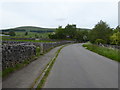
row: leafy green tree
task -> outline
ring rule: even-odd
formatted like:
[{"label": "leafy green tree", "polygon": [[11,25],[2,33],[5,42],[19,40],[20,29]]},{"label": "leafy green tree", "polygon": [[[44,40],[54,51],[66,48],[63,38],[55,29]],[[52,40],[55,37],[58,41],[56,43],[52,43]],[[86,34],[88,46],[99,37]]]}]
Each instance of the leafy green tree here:
[{"label": "leafy green tree", "polygon": [[25,32],[25,36],[29,35],[28,34],[28,32]]},{"label": "leafy green tree", "polygon": [[89,41],[92,43],[94,43],[96,39],[97,35],[96,37],[96,32],[92,30],[91,30],[88,34]]},{"label": "leafy green tree", "polygon": [[77,31],[75,38],[78,42],[86,42],[88,39],[88,31],[84,30],[81,30]]},{"label": "leafy green tree", "polygon": [[55,34],[57,39],[65,39],[66,37],[65,30],[61,27],[63,26],[59,26],[56,30]]},{"label": "leafy green tree", "polygon": [[99,39],[105,40],[106,43],[110,43],[110,37],[113,33],[113,30],[107,25],[109,24],[105,24],[107,23],[102,21],[102,19],[99,23],[98,21],[98,25],[97,23],[94,28],[90,31],[89,36],[90,41],[93,43],[95,43],[96,40]]},{"label": "leafy green tree", "polygon": [[65,32],[66,36],[72,39],[74,39],[77,32],[76,29],[77,31],[76,25],[72,24],[74,25],[70,25],[68,24],[65,28]]},{"label": "leafy green tree", "polygon": [[47,36],[51,39],[56,39],[55,34],[50,34]]},{"label": "leafy green tree", "polygon": [[119,24],[116,28],[115,30],[114,28],[114,33],[120,32],[120,25]]},{"label": "leafy green tree", "polygon": [[36,34],[35,33],[35,38],[39,38],[40,37]]},{"label": "leafy green tree", "polygon": [[105,40],[101,39],[96,39],[95,43],[98,44],[105,44],[106,43]]},{"label": "leafy green tree", "polygon": [[70,39],[74,39],[76,35],[77,31],[76,30],[76,25],[69,25],[69,24],[64,28],[61,27],[63,26],[59,26],[54,33],[55,34],[51,33],[53,34],[49,34],[49,38],[54,39],[65,39],[69,38]]},{"label": "leafy green tree", "polygon": [[116,32],[118,33],[114,33],[110,38],[111,40],[111,44],[113,44],[120,45],[120,32]]}]

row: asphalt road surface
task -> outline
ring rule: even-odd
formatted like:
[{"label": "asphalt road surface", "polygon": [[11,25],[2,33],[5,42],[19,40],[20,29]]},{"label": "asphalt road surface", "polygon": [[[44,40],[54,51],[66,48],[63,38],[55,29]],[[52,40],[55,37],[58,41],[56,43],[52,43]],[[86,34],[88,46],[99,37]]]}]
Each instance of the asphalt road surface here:
[{"label": "asphalt road surface", "polygon": [[86,49],[80,44],[74,44],[63,48],[59,54],[59,55],[55,62],[53,67],[48,77],[44,86],[44,88],[118,88],[118,63],[109,59],[92,52]]}]

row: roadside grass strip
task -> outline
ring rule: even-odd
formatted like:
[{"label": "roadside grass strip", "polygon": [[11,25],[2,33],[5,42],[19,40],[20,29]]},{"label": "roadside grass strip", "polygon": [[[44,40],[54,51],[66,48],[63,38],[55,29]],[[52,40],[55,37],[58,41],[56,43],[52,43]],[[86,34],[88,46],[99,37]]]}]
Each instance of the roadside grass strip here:
[{"label": "roadside grass strip", "polygon": [[109,48],[95,45],[91,44],[83,44],[83,48],[84,46],[85,48],[98,54],[106,57],[116,61],[120,62],[120,50]]}]

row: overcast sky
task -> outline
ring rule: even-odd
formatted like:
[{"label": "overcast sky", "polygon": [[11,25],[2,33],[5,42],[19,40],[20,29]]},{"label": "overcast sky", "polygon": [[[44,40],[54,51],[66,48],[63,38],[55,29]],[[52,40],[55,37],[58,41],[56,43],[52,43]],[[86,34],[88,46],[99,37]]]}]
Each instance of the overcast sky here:
[{"label": "overcast sky", "polygon": [[65,26],[69,23],[70,24],[77,24],[77,27],[86,28],[93,28],[95,24],[96,24],[101,20],[106,21],[111,27],[115,28],[118,24],[118,1],[120,0],[1,0],[0,3],[0,29],[13,28],[13,27],[24,26],[32,26],[56,28],[57,27],[60,25]]}]

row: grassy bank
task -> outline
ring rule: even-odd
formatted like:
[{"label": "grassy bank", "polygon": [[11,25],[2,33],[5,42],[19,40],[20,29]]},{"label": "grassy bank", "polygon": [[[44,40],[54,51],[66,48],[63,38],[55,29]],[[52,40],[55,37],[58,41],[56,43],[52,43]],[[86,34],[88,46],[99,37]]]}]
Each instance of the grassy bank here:
[{"label": "grassy bank", "polygon": [[105,47],[101,47],[96,45],[90,44],[84,44],[83,47],[85,47],[89,50],[99,54],[106,57],[116,61],[120,62],[120,51],[118,50],[113,49]]}]

